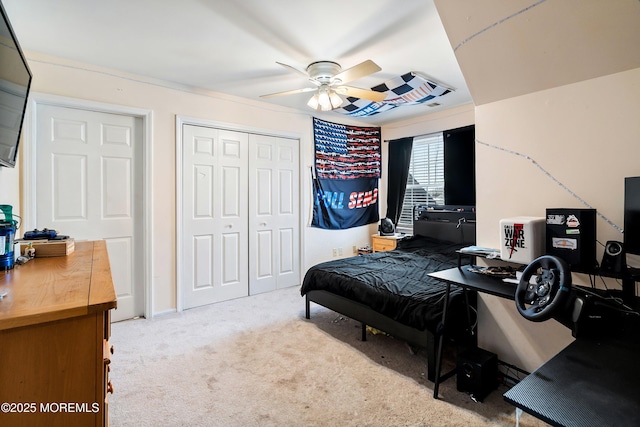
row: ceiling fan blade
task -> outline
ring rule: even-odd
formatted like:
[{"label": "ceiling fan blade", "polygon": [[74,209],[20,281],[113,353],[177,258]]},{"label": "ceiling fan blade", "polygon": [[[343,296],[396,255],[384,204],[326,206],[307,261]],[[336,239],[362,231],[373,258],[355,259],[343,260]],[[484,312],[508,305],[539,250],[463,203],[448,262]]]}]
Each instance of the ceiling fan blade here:
[{"label": "ceiling fan blade", "polygon": [[349,86],[339,86],[335,88],[336,92],[342,95],[358,98],[365,99],[375,102],[382,102],[386,98],[387,94],[382,92],[378,92],[370,90],[357,88]]},{"label": "ceiling fan blade", "polygon": [[382,70],[377,64],[370,60],[365,61],[348,69],[342,71],[334,76],[332,80],[335,80],[339,79],[341,84],[349,82],[366,76]]},{"label": "ceiling fan blade", "polygon": [[260,95],[261,98],[265,98],[289,95],[307,92],[315,91],[318,89],[316,88],[301,88],[303,89],[299,89],[282,92],[272,93],[273,94]]},{"label": "ceiling fan blade", "polygon": [[308,78],[308,74],[307,73],[292,66],[276,61],[276,63],[284,67],[293,72],[303,75],[303,76]]}]

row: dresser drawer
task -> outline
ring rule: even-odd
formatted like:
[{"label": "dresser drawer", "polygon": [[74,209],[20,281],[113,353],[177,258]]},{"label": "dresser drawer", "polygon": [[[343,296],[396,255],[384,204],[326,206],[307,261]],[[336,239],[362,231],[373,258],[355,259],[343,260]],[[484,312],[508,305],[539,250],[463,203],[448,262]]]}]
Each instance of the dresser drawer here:
[{"label": "dresser drawer", "polygon": [[372,246],[373,252],[378,252],[389,251],[395,249],[397,245],[397,239],[391,235],[391,237],[374,235],[372,238]]}]

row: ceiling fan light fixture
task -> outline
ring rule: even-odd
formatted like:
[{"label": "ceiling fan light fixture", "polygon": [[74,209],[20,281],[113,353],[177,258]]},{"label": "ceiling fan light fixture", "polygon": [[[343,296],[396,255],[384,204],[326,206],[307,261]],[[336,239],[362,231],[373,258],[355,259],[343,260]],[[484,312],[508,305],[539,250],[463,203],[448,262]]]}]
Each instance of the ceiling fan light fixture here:
[{"label": "ceiling fan light fixture", "polygon": [[318,94],[316,93],[310,98],[307,104],[309,107],[315,110],[318,110],[319,105],[318,98]]},{"label": "ceiling fan light fixture", "polygon": [[324,90],[320,89],[318,93],[318,102],[322,111],[327,111],[331,110],[331,101],[328,93],[326,89]]},{"label": "ceiling fan light fixture", "polygon": [[331,91],[329,95],[331,106],[332,104],[332,109],[338,108],[343,103],[343,99],[334,91]]},{"label": "ceiling fan light fixture", "polygon": [[339,107],[343,102],[342,98],[334,91],[330,88],[321,87],[309,100],[307,104],[309,107],[314,109],[318,111],[330,111],[334,109]]},{"label": "ceiling fan light fixture", "polygon": [[365,99],[376,102],[382,101],[386,95],[379,92],[347,86],[342,84],[367,76],[381,70],[379,66],[371,60],[367,60],[344,71],[338,63],[331,61],[317,61],[310,64],[306,69],[306,73],[301,71],[294,67],[279,62],[277,63],[299,74],[307,75],[309,79],[317,88],[305,88],[263,95],[260,97],[271,97],[315,91],[314,95],[308,100],[307,105],[317,111],[330,111],[338,108],[344,103],[340,95]]}]

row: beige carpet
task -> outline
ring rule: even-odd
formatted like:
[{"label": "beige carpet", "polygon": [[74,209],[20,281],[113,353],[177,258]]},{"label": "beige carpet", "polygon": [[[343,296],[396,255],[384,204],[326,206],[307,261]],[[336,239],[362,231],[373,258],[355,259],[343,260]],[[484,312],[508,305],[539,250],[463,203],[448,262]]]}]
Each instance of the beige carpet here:
[{"label": "beige carpet", "polygon": [[[109,411],[112,426],[373,426],[507,426],[516,424],[515,409],[503,401],[504,386],[493,392],[481,403],[476,403],[465,394],[457,391],[455,377],[441,384],[439,400],[432,399],[433,384],[426,380],[426,357],[420,353],[413,355],[405,343],[386,336],[369,334],[367,342],[361,342],[359,324],[312,303],[312,320],[304,319],[304,301],[296,287],[216,304],[150,320],[141,319],[117,323],[112,326],[112,343],[116,346],[110,371],[115,393],[109,398]],[[546,426],[525,413],[520,420],[520,426]]]}]

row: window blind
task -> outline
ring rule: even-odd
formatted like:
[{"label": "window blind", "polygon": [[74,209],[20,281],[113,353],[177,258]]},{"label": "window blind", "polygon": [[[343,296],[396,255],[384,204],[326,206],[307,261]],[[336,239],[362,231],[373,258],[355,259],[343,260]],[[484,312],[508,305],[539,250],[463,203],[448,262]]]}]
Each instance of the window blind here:
[{"label": "window blind", "polygon": [[444,143],[443,132],[414,137],[406,190],[401,214],[398,224],[398,228],[413,230],[413,209],[416,204],[429,205],[444,205]]}]

